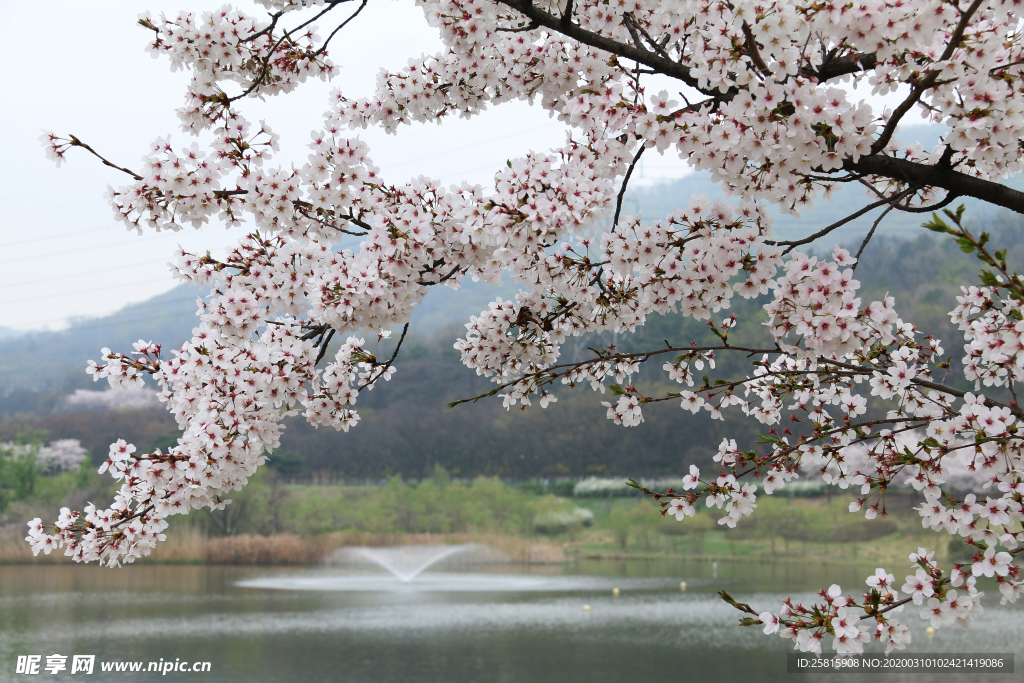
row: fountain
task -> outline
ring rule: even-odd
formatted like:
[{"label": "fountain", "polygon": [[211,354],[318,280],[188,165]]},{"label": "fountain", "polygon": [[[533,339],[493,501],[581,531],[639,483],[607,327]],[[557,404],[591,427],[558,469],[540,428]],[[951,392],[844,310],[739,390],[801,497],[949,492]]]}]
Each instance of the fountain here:
[{"label": "fountain", "polygon": [[369,559],[390,572],[404,584],[408,584],[417,576],[431,566],[447,558],[475,547],[474,543],[463,545],[446,546],[426,545],[421,546],[373,547],[365,547],[351,548],[350,552],[355,555]]},{"label": "fountain", "polygon": [[[507,573],[507,559],[501,553],[480,544],[458,545],[412,545],[392,547],[350,547],[336,549],[321,568],[302,570],[275,570],[238,581],[234,584],[243,588],[268,590],[411,593],[520,592],[610,591],[621,586],[627,591],[661,589],[674,583],[672,578],[647,578],[629,579],[593,576],[568,576],[554,570]],[[446,559],[471,552],[475,568],[472,572],[454,573],[436,570],[436,566]],[[387,572],[366,572],[367,565],[372,564]],[[494,570],[505,566],[506,570],[499,573]]]}]

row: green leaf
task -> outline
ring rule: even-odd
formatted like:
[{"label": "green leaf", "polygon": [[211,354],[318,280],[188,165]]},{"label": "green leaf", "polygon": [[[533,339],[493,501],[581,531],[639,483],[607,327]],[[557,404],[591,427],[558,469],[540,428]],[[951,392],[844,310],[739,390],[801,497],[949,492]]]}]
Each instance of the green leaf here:
[{"label": "green leaf", "polygon": [[956,240],[960,247],[961,251],[967,253],[971,253],[975,250],[975,245],[966,237],[961,237]]},{"label": "green leaf", "polygon": [[979,274],[979,278],[982,284],[986,286],[994,287],[999,285],[998,281],[992,271],[984,270]]},{"label": "green leaf", "polygon": [[938,215],[937,213],[933,213],[931,221],[922,224],[922,227],[937,232],[955,234],[955,231],[948,226]]}]

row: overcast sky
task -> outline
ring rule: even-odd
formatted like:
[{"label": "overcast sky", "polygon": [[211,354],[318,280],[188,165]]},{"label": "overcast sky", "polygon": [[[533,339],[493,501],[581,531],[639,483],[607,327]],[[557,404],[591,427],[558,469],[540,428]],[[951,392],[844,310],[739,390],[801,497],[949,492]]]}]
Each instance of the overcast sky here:
[{"label": "overcast sky", "polygon": [[[181,104],[187,75],[170,72],[166,59],[152,60],[145,49],[150,33],[136,24],[137,14],[144,9],[174,13],[183,8],[196,11],[218,8],[223,3],[198,0],[81,2],[38,0],[9,4],[0,32],[0,62],[16,66],[5,70],[6,105],[0,109],[0,154],[5,162],[0,165],[0,327],[20,329],[58,329],[74,318],[102,315],[176,287],[166,265],[176,245],[217,252],[236,241],[239,233],[217,225],[176,233],[130,233],[114,219],[103,195],[108,184],[124,185],[128,177],[101,165],[80,150],[71,150],[70,161],[59,168],[46,159],[38,139],[42,129],[78,136],[109,158],[127,167],[138,167],[142,153],[154,138],[171,134],[173,143],[192,142],[179,128],[173,111]],[[538,108],[510,103],[469,121],[455,118],[439,126],[409,126],[393,137],[371,129],[360,133],[385,178],[397,182],[422,173],[449,183],[465,180],[486,184],[507,158],[561,145],[565,130]],[[252,122],[264,118],[282,137],[282,154],[272,163],[303,162],[310,131],[319,128],[331,88],[340,87],[350,98],[370,94],[379,68],[400,69],[409,57],[437,51],[441,43],[410,0],[374,1],[345,34],[332,42],[331,56],[342,72],[331,84],[313,80],[291,94],[261,103],[247,103],[243,110]],[[656,157],[645,159],[644,180],[678,177],[687,172],[684,163]],[[239,5],[249,12],[263,11],[245,2]]]}]

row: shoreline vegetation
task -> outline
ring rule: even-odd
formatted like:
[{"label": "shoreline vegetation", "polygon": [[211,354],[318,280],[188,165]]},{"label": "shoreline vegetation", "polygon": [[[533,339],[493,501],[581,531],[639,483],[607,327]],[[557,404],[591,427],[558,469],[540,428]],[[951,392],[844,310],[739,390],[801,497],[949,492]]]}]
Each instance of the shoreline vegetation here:
[{"label": "shoreline vegetation", "polygon": [[[921,546],[935,551],[943,559],[964,551],[959,539],[946,539],[936,548],[934,533],[924,530],[914,506],[920,502],[911,491],[894,491],[886,495],[887,514],[871,521],[847,509],[853,495],[824,495],[811,479],[796,482],[771,496],[758,496],[756,513],[729,530],[717,523],[723,511],[702,508],[696,515],[681,522],[660,515],[657,503],[626,486],[624,478],[509,483],[495,477],[455,481],[442,467],[435,467],[430,477],[411,483],[395,476],[373,485],[291,483],[276,471],[262,468],[222,511],[199,510],[171,518],[166,540],[140,562],[245,565],[315,565],[329,561],[334,552],[346,547],[473,543],[488,547],[487,561],[534,564],[566,563],[586,559],[838,564],[877,562],[879,566],[907,561],[907,554]],[[0,484],[0,559],[1,564],[71,563],[61,549],[34,558],[25,538],[28,519],[51,517],[59,507],[81,510],[91,501],[110,499],[114,483],[86,462],[74,471],[49,472],[22,467]],[[648,482],[652,487],[665,491],[674,481]]]},{"label": "shoreline vegetation", "polygon": [[[210,536],[199,530],[181,530],[170,534],[152,553],[136,564],[283,565],[318,565],[328,563],[333,551],[351,547],[381,547],[405,545],[443,545],[480,544],[493,551],[487,555],[487,562],[499,561],[515,564],[559,564],[582,560],[659,560],[666,561],[843,565],[854,563],[896,564],[905,561],[907,553],[931,539],[924,535],[902,535],[886,538],[881,542],[790,542],[790,552],[784,552],[785,538],[769,537],[730,539],[725,531],[690,536],[683,542],[673,543],[664,539],[639,540],[623,549],[610,532],[603,530],[585,531],[573,538],[536,538],[488,534],[375,534],[363,532],[336,532],[312,536],[284,533],[270,535],[242,534],[231,536]],[[7,528],[0,536],[0,564],[59,564],[72,562],[59,550],[35,557],[20,535]],[[949,556],[948,548],[940,548],[938,554]]]}]

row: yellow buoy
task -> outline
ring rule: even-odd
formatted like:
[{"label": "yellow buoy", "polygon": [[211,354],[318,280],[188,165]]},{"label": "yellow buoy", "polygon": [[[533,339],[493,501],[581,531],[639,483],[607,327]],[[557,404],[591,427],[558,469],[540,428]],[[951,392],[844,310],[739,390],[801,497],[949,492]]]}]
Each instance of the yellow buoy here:
[{"label": "yellow buoy", "polygon": [[930,626],[926,628],[926,635],[931,636],[935,635],[935,628],[934,628]]},{"label": "yellow buoy", "polygon": [[679,584],[681,592],[682,591],[686,591],[687,587],[687,585],[685,581],[683,581]]},{"label": "yellow buoy", "polygon": [[591,611],[590,610],[590,607],[588,603],[583,606],[583,610],[587,612]]},{"label": "yellow buoy", "polygon": [[620,592],[620,589],[616,587],[614,588],[613,588],[612,592],[614,596],[619,596]]}]

